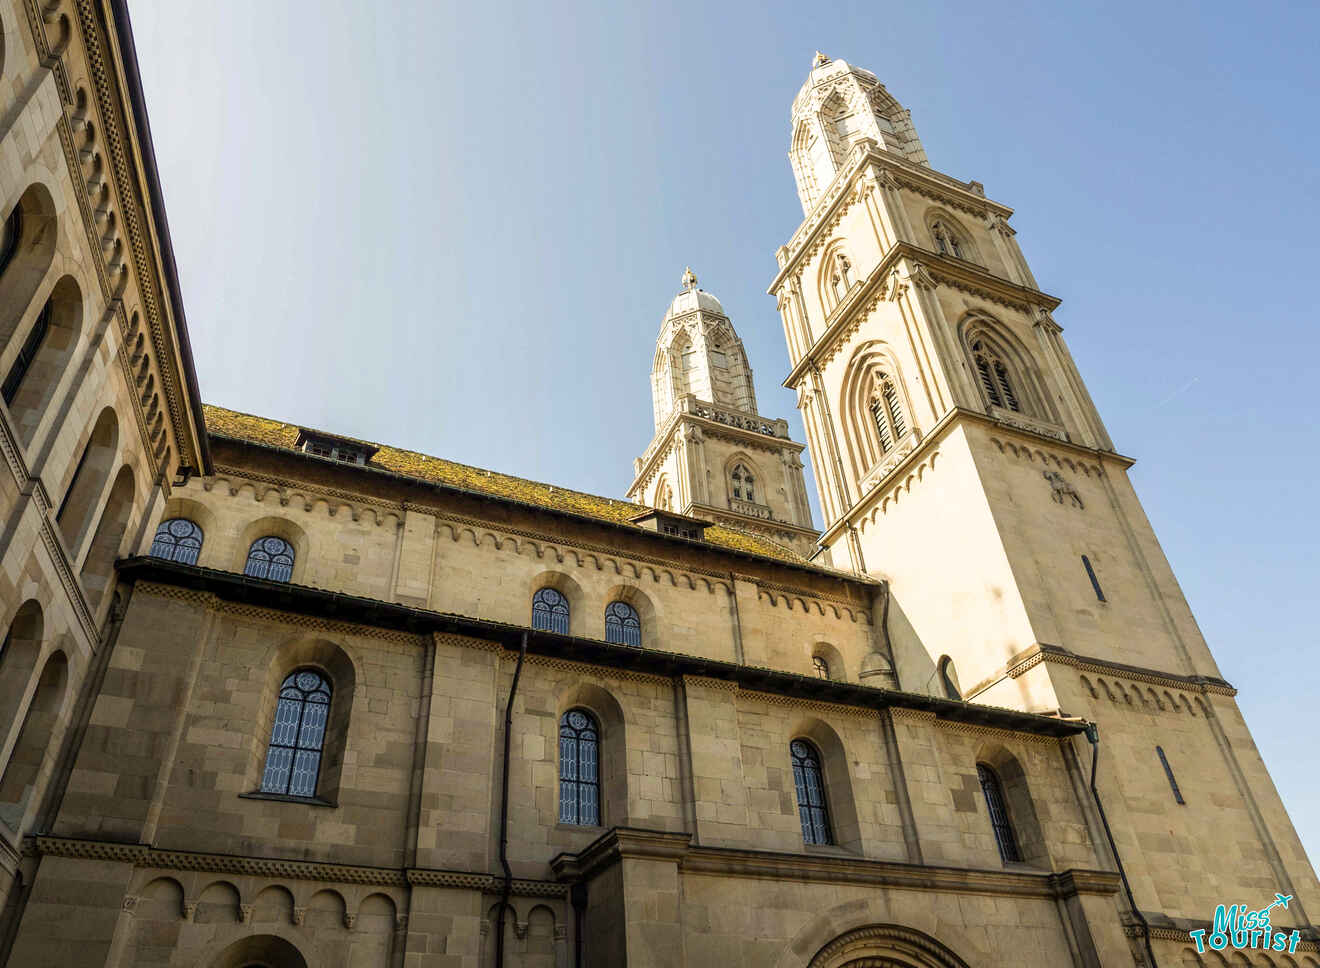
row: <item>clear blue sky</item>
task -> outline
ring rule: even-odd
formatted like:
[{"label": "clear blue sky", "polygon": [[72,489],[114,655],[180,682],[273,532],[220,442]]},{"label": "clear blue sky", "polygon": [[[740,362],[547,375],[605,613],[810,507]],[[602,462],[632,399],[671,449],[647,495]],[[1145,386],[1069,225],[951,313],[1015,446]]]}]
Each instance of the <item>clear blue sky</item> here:
[{"label": "clear blue sky", "polygon": [[766,288],[775,270],[774,252],[802,219],[786,156],[789,107],[817,49],[872,70],[912,114],[933,165],[1018,209],[1012,224],[1043,289],[1065,300],[1056,316],[1119,450],[1139,459],[1132,476],[1147,511],[1312,856],[1320,860],[1320,775],[1316,756],[1317,650],[1317,321],[1312,292],[1320,246],[1318,6],[1310,3],[677,3],[339,2],[131,0],[135,30],[204,399],[600,494],[622,496],[652,431],[648,372],[661,316],[687,263],[730,312],[751,356],[762,413],[786,417],[803,440],[793,395],[779,386],[787,370],[781,325]]}]

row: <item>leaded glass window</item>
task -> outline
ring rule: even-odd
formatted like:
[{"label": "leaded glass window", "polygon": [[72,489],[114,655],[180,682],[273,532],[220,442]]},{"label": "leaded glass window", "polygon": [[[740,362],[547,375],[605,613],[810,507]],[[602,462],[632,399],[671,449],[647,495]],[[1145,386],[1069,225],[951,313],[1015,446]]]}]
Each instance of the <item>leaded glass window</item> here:
[{"label": "leaded glass window", "polygon": [[555,589],[546,587],[537,591],[534,596],[532,606],[532,628],[554,632],[561,634],[569,634],[570,607],[564,595]]},{"label": "leaded glass window", "polygon": [[197,563],[203,540],[203,530],[194,522],[185,518],[174,518],[162,522],[158,527],[149,552],[151,556],[192,565]]},{"label": "leaded glass window", "polygon": [[1005,862],[1021,862],[1021,856],[1011,822],[1007,810],[1002,787],[999,778],[991,768],[983,764],[977,764],[977,772],[984,796],[1001,858]]},{"label": "leaded glass window", "polygon": [[563,714],[560,724],[559,747],[560,798],[559,822],[574,825],[596,826],[600,824],[599,733],[595,718],[585,710],[574,709]]},{"label": "leaded glass window", "polygon": [[808,844],[832,844],[833,840],[828,813],[820,755],[813,745],[805,740],[799,739],[791,742],[790,749],[797,800],[804,842]]},{"label": "leaded glass window", "polygon": [[331,697],[331,684],[319,671],[304,668],[291,673],[281,685],[261,786],[261,792],[303,797],[315,797]]},{"label": "leaded glass window", "polygon": [[290,543],[281,537],[267,536],[257,539],[250,548],[244,571],[245,575],[277,581],[286,582],[291,579],[295,555],[294,549]]},{"label": "leaded glass window", "polygon": [[607,642],[636,646],[641,646],[641,623],[637,610],[623,601],[614,601],[607,606],[605,614],[605,637]]}]

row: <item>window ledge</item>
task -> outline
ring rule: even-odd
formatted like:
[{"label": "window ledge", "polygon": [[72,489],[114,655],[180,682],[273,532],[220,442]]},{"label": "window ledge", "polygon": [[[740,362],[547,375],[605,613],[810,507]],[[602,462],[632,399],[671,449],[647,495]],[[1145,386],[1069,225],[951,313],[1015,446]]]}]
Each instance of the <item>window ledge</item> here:
[{"label": "window ledge", "polygon": [[854,858],[858,856],[855,852],[843,846],[836,844],[807,844],[803,843],[803,850],[806,854],[847,858]]},{"label": "window ledge", "polygon": [[554,829],[576,832],[588,831],[589,832],[604,832],[607,828],[602,825],[586,825],[561,822],[557,822]]},{"label": "window ledge", "polygon": [[333,808],[337,808],[337,803],[317,797],[305,797],[256,791],[238,794],[239,798],[281,802]]}]

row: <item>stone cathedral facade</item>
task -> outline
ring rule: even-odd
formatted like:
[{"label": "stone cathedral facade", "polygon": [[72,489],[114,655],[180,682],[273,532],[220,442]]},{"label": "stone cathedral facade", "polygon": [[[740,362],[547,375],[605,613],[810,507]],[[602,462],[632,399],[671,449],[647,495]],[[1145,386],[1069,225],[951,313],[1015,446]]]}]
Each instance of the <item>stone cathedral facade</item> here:
[{"label": "stone cathedral facade", "polygon": [[[802,453],[783,420],[760,414],[744,348],[721,304],[689,271],[663,319],[651,372],[655,436],[636,463],[627,501],[600,497],[201,403],[124,0],[0,0],[0,633],[0,965],[392,968],[739,966],[750,968],[984,968],[992,966],[1320,966],[1320,886],[1233,698],[1198,630],[1060,334],[1057,299],[1038,290],[1001,203],[931,167],[908,113],[870,73],[818,55],[792,110],[790,157],[804,214],[773,279],[825,521],[815,531],[804,491]],[[1278,896],[1271,922],[1283,949],[1198,948],[1219,904],[1267,905]]]}]

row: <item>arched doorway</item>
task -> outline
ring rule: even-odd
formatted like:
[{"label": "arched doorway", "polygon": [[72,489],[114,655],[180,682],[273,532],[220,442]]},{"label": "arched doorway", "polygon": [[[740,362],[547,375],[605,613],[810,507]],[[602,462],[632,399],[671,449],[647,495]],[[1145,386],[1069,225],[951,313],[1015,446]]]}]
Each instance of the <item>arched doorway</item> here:
[{"label": "arched doorway", "polygon": [[216,958],[209,962],[207,968],[308,968],[307,961],[294,945],[285,939],[272,935],[254,935],[235,942],[224,949]]},{"label": "arched doorway", "polygon": [[809,968],[970,968],[963,959],[934,938],[914,929],[892,924],[876,924],[856,929],[840,936],[822,947],[809,963]]}]

